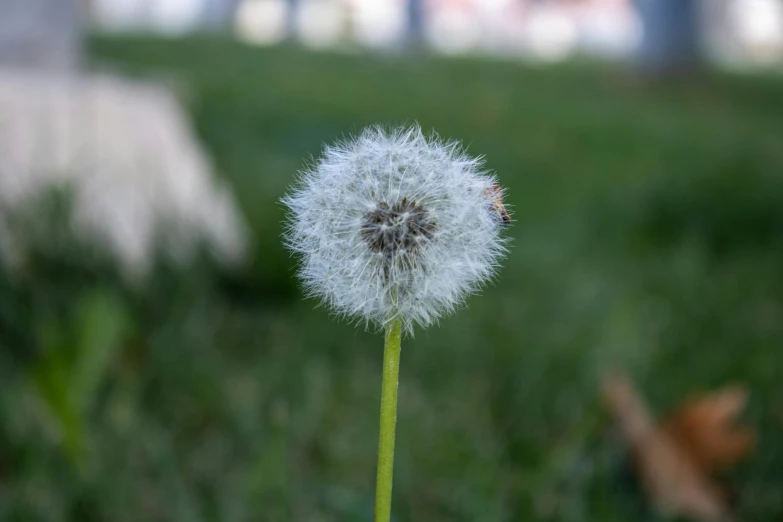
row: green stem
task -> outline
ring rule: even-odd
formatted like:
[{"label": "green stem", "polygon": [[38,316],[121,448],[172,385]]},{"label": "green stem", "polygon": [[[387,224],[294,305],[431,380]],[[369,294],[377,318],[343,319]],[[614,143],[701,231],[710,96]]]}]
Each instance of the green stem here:
[{"label": "green stem", "polygon": [[401,321],[397,319],[387,325],[385,337],[381,398],[379,443],[376,490],[375,515],[375,522],[389,522],[391,515],[391,506],[396,418],[399,367],[401,347]]}]

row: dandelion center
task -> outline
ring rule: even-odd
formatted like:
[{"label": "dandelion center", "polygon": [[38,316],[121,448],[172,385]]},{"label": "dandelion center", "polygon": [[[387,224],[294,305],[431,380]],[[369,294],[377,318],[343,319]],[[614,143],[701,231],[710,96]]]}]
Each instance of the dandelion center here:
[{"label": "dandelion center", "polygon": [[402,255],[415,253],[419,248],[433,238],[436,228],[436,223],[427,209],[417,202],[403,198],[400,202],[390,205],[385,202],[379,202],[374,210],[370,211],[364,216],[361,229],[362,237],[371,250],[388,258],[392,258]]}]

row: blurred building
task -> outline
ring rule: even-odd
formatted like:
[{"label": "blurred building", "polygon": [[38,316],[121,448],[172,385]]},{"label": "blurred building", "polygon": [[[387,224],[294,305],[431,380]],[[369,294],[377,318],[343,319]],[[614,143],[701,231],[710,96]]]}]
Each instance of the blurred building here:
[{"label": "blurred building", "polygon": [[[508,54],[543,60],[558,60],[577,53],[606,58],[630,57],[639,48],[645,25],[640,18],[639,1],[629,0],[156,0],[92,0],[92,18],[100,29],[112,31],[153,31],[169,34],[220,27],[236,31],[239,37],[249,42],[266,45],[292,38],[312,47],[348,47],[357,45],[382,50],[395,50],[408,44],[413,37],[438,52]],[[783,64],[783,4],[777,0],[695,0],[698,7],[698,45],[711,59],[730,64]]]}]

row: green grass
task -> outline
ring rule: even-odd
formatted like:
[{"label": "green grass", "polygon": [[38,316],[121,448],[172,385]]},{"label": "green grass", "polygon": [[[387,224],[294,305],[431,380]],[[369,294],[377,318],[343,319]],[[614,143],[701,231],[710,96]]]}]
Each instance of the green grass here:
[{"label": "green grass", "polygon": [[[663,413],[687,395],[736,381],[748,385],[752,399],[743,421],[759,430],[759,448],[728,476],[741,520],[779,520],[783,511],[783,81],[774,78],[715,75],[678,82],[642,82],[620,69],[591,64],[540,67],[515,63],[367,55],[313,54],[290,48],[252,49],[228,41],[127,39],[94,41],[95,65],[173,83],[191,110],[197,131],[223,177],[230,181],[253,232],[256,255],[245,270],[227,275],[206,264],[181,274],[162,267],[146,293],[124,288],[109,271],[61,269],[60,257],[44,251],[37,278],[9,280],[0,290],[0,377],[5,377],[0,414],[0,520],[337,521],[372,520],[383,337],[355,329],[302,299],[293,275],[294,262],[279,244],[283,210],[278,201],[299,169],[327,143],[372,124],[418,123],[465,144],[499,174],[514,212],[513,248],[497,283],[469,300],[468,308],[403,342],[393,516],[395,521],[598,521],[655,520],[629,471],[627,459],[597,392],[602,374],[620,366],[631,374],[657,412]],[[47,390],[68,389],[69,370],[101,333],[117,346],[98,386],[88,377],[96,397],[75,413],[63,412]],[[116,325],[108,334],[92,322]]]}]

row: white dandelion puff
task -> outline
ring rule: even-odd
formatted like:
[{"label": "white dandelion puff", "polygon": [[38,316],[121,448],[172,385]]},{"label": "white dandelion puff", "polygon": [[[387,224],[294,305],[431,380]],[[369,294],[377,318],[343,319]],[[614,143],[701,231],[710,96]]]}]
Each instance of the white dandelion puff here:
[{"label": "white dandelion puff", "polygon": [[320,298],[335,312],[378,327],[386,326],[398,319],[409,334],[415,324],[426,327],[452,311],[493,276],[505,251],[501,228],[510,219],[502,204],[502,191],[494,176],[483,170],[481,160],[466,155],[457,143],[443,141],[436,137],[426,138],[418,126],[387,132],[378,127],[369,128],[356,138],[326,148],[322,158],[301,175],[298,185],[283,201],[290,211],[285,239],[289,248],[301,256],[300,276],[308,295]]}]

